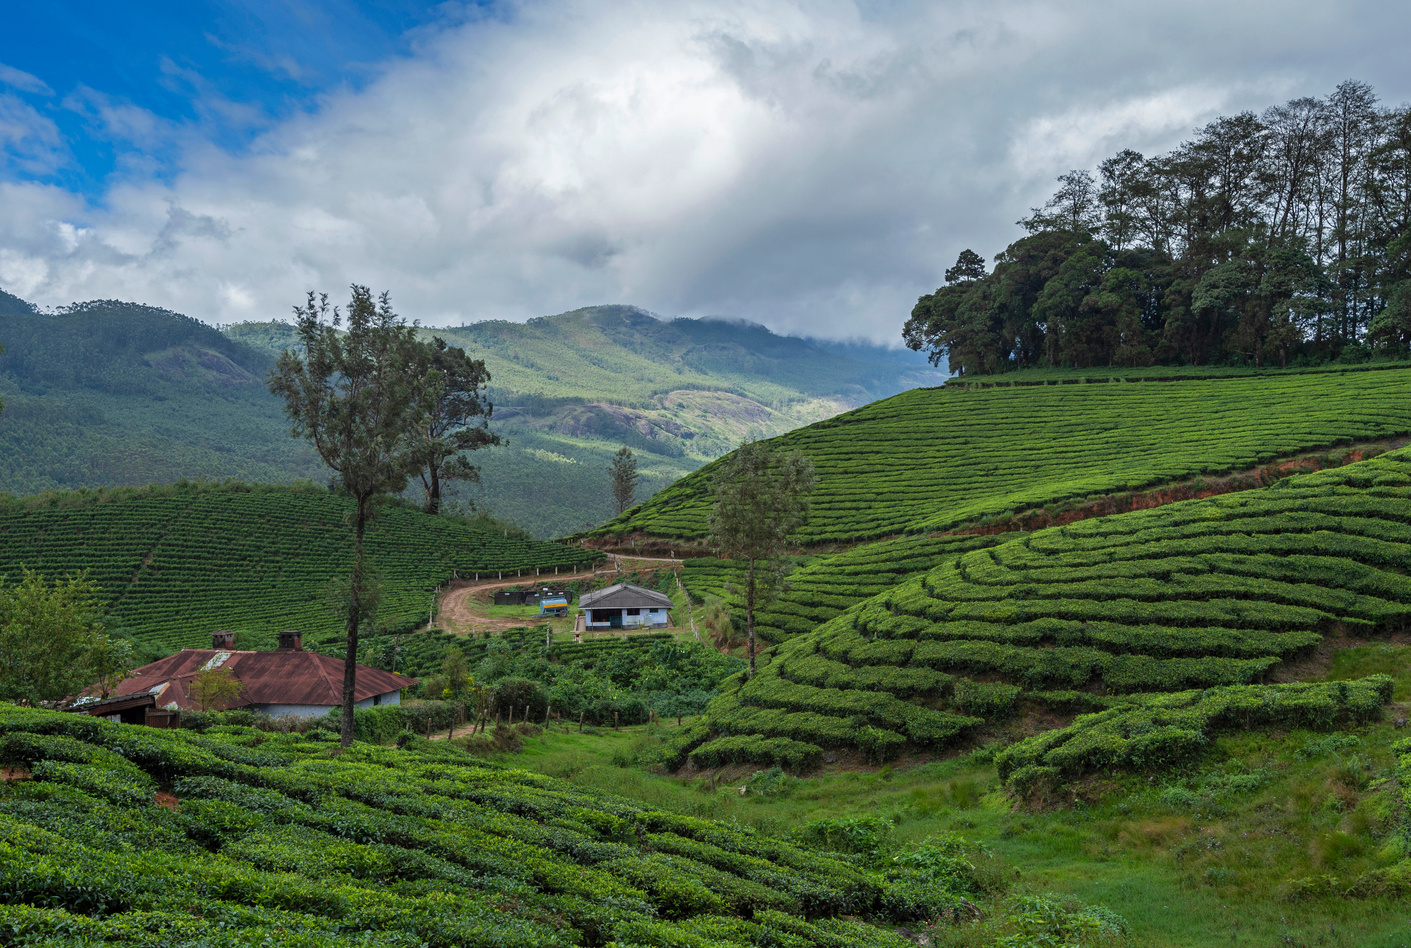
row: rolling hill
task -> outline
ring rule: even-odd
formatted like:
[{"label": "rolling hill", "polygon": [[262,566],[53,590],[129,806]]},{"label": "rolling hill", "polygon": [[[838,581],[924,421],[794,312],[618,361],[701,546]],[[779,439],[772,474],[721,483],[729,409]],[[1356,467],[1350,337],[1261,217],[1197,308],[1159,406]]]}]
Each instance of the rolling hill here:
[{"label": "rolling hill", "polygon": [[[779,739],[815,748],[854,747],[879,760],[912,748],[936,750],[979,733],[1003,733],[1007,723],[1039,712],[1062,715],[1107,709],[1129,717],[1088,739],[1058,730],[1007,749],[1015,771],[1032,766],[1067,775],[1104,765],[1155,764],[1199,748],[1205,728],[1284,720],[1298,726],[1367,719],[1390,697],[1390,682],[1317,686],[1290,696],[1263,682],[1292,676],[1324,646],[1403,633],[1411,620],[1411,448],[1339,468],[1287,478],[1271,486],[1019,534],[988,548],[941,553],[935,565],[773,649],[757,677],[715,699],[695,753],[710,760],[714,740],[754,748]],[[1173,702],[1148,695],[1214,688]],[[1143,751],[1122,747],[1141,736]]]},{"label": "rolling hill", "polygon": [[[0,575],[15,579],[22,568],[55,576],[86,571],[106,603],[112,627],[162,655],[186,647],[205,647],[214,628],[240,630],[255,646],[270,643],[278,630],[298,627],[312,646],[330,646],[341,636],[342,620],[329,601],[329,586],[347,575],[351,562],[348,516],[352,502],[315,485],[255,486],[194,484],[50,494],[0,504]],[[400,503],[382,507],[368,529],[367,549],[383,585],[376,627],[385,632],[405,631],[427,622],[436,587],[455,574],[565,572],[588,567],[602,557],[593,551],[508,536],[447,516],[430,516]]]},{"label": "rolling hill", "polygon": [[[819,478],[810,519],[797,535],[800,544],[851,543],[901,534],[941,531],[1014,512],[1150,487],[1192,477],[1238,471],[1296,453],[1411,434],[1411,368],[1395,367],[1379,371],[1320,372],[1134,384],[1051,385],[977,389],[918,389],[876,402],[776,438],[776,448],[800,451],[813,461]],[[690,541],[703,538],[709,509],[711,468],[707,466],[656,494],[644,504],[584,535],[609,540],[634,536]]]},{"label": "rolling hill", "polygon": [[[760,326],[715,320],[659,320],[633,307],[605,306],[534,320],[525,325],[495,321],[433,331],[485,358],[491,370],[496,429],[509,439],[505,447],[481,453],[482,483],[460,487],[460,497],[547,538],[592,527],[612,514],[608,459],[624,443],[638,455],[642,498],[732,447],[743,437],[774,435],[915,385],[936,384],[945,378],[913,353],[779,337]],[[42,490],[171,482],[183,478],[229,479],[275,483],[329,477],[310,448],[290,438],[281,405],[263,386],[274,357],[295,340],[289,323],[248,323],[217,330],[185,316],[136,304],[105,301],[77,304],[58,314],[37,313],[28,302],[0,295],[0,383],[0,490],[22,495]]]}]

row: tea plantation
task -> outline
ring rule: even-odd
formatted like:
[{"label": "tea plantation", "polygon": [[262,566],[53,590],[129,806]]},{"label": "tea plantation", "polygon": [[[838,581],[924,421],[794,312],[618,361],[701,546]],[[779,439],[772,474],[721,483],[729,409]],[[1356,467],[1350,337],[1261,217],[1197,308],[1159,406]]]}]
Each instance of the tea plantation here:
[{"label": "tea plantation", "polygon": [[8,769],[0,790],[0,941],[9,946],[243,946],[261,944],[324,946],[653,946],[687,948],[734,946],[902,948],[912,943],[891,929],[967,903],[967,864],[921,845],[911,857],[878,870],[736,826],[682,816],[545,777],[474,760],[455,748],[404,735],[401,749],[357,744],[344,753],[320,737],[272,734],[226,724],[203,732],[163,731],[44,711],[0,706],[0,764]]},{"label": "tea plantation", "polygon": [[[756,679],[717,697],[690,753],[703,760],[717,753],[709,738],[731,740],[732,753],[758,760],[769,756],[767,740],[791,740],[785,761],[815,760],[824,748],[859,748],[875,761],[890,758],[908,748],[939,749],[1027,709],[1065,713],[1142,707],[1147,694],[1199,690],[1161,711],[1189,706],[1213,720],[1246,712],[1215,709],[1205,689],[1231,688],[1233,708],[1261,707],[1248,718],[1306,726],[1364,719],[1391,696],[1381,683],[1308,685],[1296,700],[1262,685],[1280,667],[1313,654],[1328,634],[1374,637],[1411,628],[1411,448],[1337,469],[1292,477],[1266,488],[1074,523],[948,556],[941,564],[774,648]],[[1067,776],[1105,761],[1150,761],[1200,745],[1202,730],[1186,721],[1157,732],[1174,742],[1140,751],[1112,751],[1104,740],[1086,739],[1035,755],[1015,749],[1013,770]],[[1107,711],[1110,732],[1125,737],[1153,729],[1146,711]]]},{"label": "tea plantation", "polygon": [[[913,390],[773,439],[780,449],[801,451],[813,460],[819,476],[812,516],[797,538],[804,544],[851,542],[899,534],[934,531],[1019,510],[1143,488],[1182,479],[1245,469],[1282,457],[1359,441],[1389,438],[1411,433],[1411,368],[1135,383],[1048,385],[1009,388]],[[608,538],[635,533],[691,541],[705,536],[712,466],[706,466],[588,535]]]},{"label": "tea plantation", "polygon": [[[313,646],[338,637],[342,624],[325,596],[330,583],[346,575],[351,559],[347,516],[352,502],[319,488],[226,484],[53,494],[0,504],[0,574],[16,579],[22,567],[54,576],[87,570],[108,604],[112,620],[141,643],[168,651],[206,644],[213,629],[228,628],[262,634],[297,627]],[[434,589],[457,573],[464,575],[586,569],[602,557],[591,551],[501,535],[453,518],[429,516],[402,505],[388,505],[370,525],[366,545],[384,584],[378,624],[387,631],[406,630],[426,621]]]},{"label": "tea plantation", "polygon": [[[925,572],[948,557],[974,549],[986,548],[1006,540],[1004,535],[903,536],[860,545],[840,553],[808,557],[789,573],[778,597],[756,612],[757,633],[774,643],[789,636],[810,631],[859,602],[883,592],[914,575]],[[684,561],[682,582],[698,602],[709,596],[725,600],[738,613],[744,609],[739,591],[743,586],[743,565],[733,561],[703,557]]]}]

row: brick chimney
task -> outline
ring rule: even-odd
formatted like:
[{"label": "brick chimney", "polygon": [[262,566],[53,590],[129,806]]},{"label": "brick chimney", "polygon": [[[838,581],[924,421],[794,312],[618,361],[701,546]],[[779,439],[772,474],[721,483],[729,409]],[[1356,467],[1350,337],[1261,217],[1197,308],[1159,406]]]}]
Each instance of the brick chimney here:
[{"label": "brick chimney", "polygon": [[234,648],[234,642],[235,632],[230,630],[218,630],[212,632],[212,648],[216,650],[229,650]]},{"label": "brick chimney", "polygon": [[302,633],[297,630],[283,630],[278,635],[278,650],[283,651],[297,651],[302,650]]}]

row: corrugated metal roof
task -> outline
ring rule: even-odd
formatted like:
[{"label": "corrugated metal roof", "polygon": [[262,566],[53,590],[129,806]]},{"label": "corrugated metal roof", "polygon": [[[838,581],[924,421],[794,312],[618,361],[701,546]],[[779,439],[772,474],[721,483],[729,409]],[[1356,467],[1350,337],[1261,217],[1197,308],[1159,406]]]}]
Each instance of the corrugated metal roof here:
[{"label": "corrugated metal roof", "polygon": [[[345,664],[342,659],[302,650],[248,651],[201,649],[185,649],[178,653],[137,669],[113,690],[112,698],[149,693],[156,695],[158,706],[185,709],[195,708],[188,691],[196,672],[208,667],[226,667],[245,686],[237,707],[278,704],[332,706],[342,704],[342,683]],[[360,701],[417,684],[419,680],[357,664],[355,700]],[[91,687],[82,694],[89,695],[97,690]]]},{"label": "corrugated metal roof", "polygon": [[619,583],[595,592],[585,593],[580,596],[579,608],[671,608],[673,604],[668,595],[631,584]]}]

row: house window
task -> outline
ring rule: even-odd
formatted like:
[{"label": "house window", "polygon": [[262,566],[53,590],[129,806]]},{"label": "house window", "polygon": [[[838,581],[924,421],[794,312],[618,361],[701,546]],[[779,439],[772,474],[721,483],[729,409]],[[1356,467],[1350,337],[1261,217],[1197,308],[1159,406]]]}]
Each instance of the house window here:
[{"label": "house window", "polygon": [[625,612],[627,616],[639,616],[642,611],[638,608],[627,608]]},{"label": "house window", "polygon": [[380,705],[382,700],[382,695],[373,695],[373,705],[375,706]]}]

